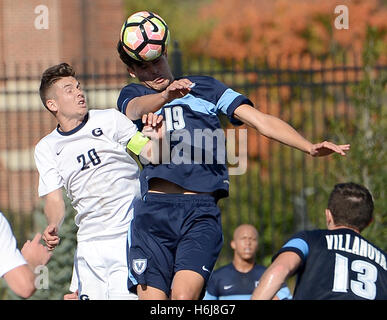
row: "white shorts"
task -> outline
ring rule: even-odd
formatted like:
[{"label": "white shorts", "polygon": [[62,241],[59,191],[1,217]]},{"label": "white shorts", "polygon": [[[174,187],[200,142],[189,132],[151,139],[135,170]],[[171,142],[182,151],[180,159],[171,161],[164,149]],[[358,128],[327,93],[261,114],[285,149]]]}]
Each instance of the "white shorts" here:
[{"label": "white shorts", "polygon": [[127,248],[127,235],[123,234],[112,238],[96,239],[79,242],[74,257],[74,261],[73,274],[70,289],[73,293],[78,289],[78,297],[82,300],[137,300],[138,296],[128,291],[128,285]]}]

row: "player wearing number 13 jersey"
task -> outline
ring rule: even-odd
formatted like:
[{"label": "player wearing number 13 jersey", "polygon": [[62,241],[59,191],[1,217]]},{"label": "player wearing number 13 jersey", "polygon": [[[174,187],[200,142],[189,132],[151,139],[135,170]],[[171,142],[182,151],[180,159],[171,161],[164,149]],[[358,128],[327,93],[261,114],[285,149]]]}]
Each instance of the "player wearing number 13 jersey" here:
[{"label": "player wearing number 13 jersey", "polygon": [[253,299],[269,299],[278,286],[291,274],[296,272],[298,276],[293,299],[304,300],[328,300],[387,299],[387,272],[386,253],[359,234],[372,221],[373,203],[371,195],[367,189],[362,186],[353,183],[337,184],[330,197],[326,214],[327,230],[302,231],[296,234],[284,245],[274,257],[272,264],[263,275],[259,284],[253,294]]}]

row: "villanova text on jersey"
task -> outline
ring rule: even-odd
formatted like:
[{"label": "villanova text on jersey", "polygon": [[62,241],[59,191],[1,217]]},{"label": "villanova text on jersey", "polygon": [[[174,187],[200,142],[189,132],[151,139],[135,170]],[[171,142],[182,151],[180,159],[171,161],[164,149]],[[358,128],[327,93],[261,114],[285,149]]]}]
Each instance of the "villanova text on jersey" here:
[{"label": "villanova text on jersey", "polygon": [[334,250],[346,252],[370,259],[382,267],[387,272],[386,259],[385,255],[371,244],[361,237],[348,234],[335,234],[333,235],[326,235],[327,249],[330,250]]}]

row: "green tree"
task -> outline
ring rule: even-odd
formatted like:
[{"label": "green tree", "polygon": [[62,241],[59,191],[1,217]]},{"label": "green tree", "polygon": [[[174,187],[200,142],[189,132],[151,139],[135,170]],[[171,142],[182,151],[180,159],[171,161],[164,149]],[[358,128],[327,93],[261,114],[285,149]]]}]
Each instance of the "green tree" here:
[{"label": "green tree", "polygon": [[387,180],[387,150],[384,145],[387,140],[387,109],[385,104],[386,98],[387,72],[377,68],[377,63],[379,59],[383,45],[382,35],[374,28],[369,27],[362,57],[363,61],[363,75],[361,80],[353,89],[352,103],[356,113],[348,127],[337,126],[336,130],[339,136],[349,136],[348,131],[352,131],[351,144],[351,149],[346,161],[338,161],[338,168],[333,176],[336,181],[352,181],[365,185],[373,194],[375,206],[375,212],[374,222],[365,230],[364,235],[384,250],[387,250],[387,196],[386,192]]}]

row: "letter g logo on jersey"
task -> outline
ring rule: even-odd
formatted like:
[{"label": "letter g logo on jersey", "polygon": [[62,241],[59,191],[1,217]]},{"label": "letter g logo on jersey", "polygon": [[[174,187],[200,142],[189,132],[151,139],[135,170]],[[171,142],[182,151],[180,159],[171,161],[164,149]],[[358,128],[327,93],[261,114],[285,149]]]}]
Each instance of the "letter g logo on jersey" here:
[{"label": "letter g logo on jersey", "polygon": [[139,275],[141,275],[145,270],[147,266],[147,259],[133,259],[132,262],[132,267],[135,272]]},{"label": "letter g logo on jersey", "polygon": [[92,134],[97,137],[102,135],[103,133],[101,128],[97,128],[92,130]]}]

